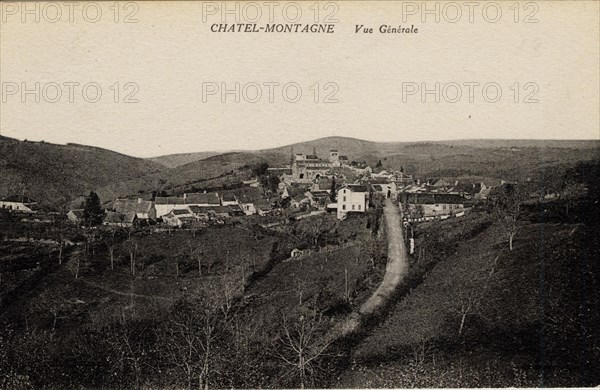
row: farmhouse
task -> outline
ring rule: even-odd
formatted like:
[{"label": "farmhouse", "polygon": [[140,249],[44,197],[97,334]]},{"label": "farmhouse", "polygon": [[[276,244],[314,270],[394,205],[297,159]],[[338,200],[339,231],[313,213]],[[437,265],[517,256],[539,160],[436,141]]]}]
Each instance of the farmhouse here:
[{"label": "farmhouse", "polygon": [[263,199],[263,193],[261,189],[252,187],[242,187],[234,192],[239,204],[245,215],[249,215],[256,214],[257,212],[255,204]]},{"label": "farmhouse", "polygon": [[104,217],[103,224],[107,226],[124,227],[129,227],[133,226],[138,219],[136,213],[132,211],[127,212],[123,213],[111,211],[107,211]]},{"label": "farmhouse", "polygon": [[330,198],[329,191],[321,190],[312,190],[305,193],[306,197],[309,199],[310,203],[311,206],[316,207],[321,207],[326,205]]},{"label": "farmhouse", "polygon": [[162,217],[163,221],[170,226],[177,227],[183,227],[185,223],[191,221],[189,220],[195,221],[196,219],[192,211],[188,208],[184,209],[173,209],[167,214]]},{"label": "farmhouse", "polygon": [[420,215],[415,216],[418,218],[428,218],[442,216],[454,215],[464,211],[465,198],[459,194],[437,193],[412,193],[408,194],[403,194],[402,204],[404,204],[403,209],[409,213],[414,213],[421,209]]},{"label": "farmhouse", "polygon": [[299,194],[292,195],[290,196],[291,200],[290,201],[290,205],[294,208],[299,208],[303,206],[304,205],[310,204],[310,199],[306,197],[306,195],[298,193]]},{"label": "farmhouse", "polygon": [[234,216],[241,216],[245,215],[239,206],[212,206],[205,208],[207,212],[211,217],[216,218],[225,219]]},{"label": "farmhouse", "polygon": [[221,196],[221,205],[224,206],[238,205],[239,204],[237,199],[234,193],[226,193]]},{"label": "farmhouse", "polygon": [[187,206],[184,201],[184,199],[180,197],[171,196],[169,197],[155,197],[155,206],[156,210],[157,218],[160,218],[167,214],[171,211],[175,209],[185,209]]},{"label": "farmhouse", "polygon": [[36,212],[37,205],[37,201],[23,195],[14,195],[9,197],[0,199],[0,208],[5,209],[11,211],[17,211],[29,213],[33,213]]},{"label": "farmhouse", "polygon": [[218,193],[185,193],[183,197],[184,199],[184,203],[188,205],[194,205],[202,207],[220,206],[221,202]]},{"label": "farmhouse", "polygon": [[209,208],[192,205],[187,207],[189,208],[189,209],[197,220],[202,221],[209,221],[209,216],[208,209]]},{"label": "farmhouse", "polygon": [[83,221],[83,214],[84,210],[82,209],[72,209],[74,210],[70,210],[67,214],[67,217],[68,221],[76,225],[80,225]]},{"label": "farmhouse", "polygon": [[345,218],[346,214],[354,212],[363,213],[368,210],[369,191],[366,185],[351,184],[347,184],[338,190],[337,195],[337,218],[341,219]]},{"label": "farmhouse", "polygon": [[118,213],[126,215],[130,213],[134,213],[139,220],[151,220],[155,221],[157,218],[157,214],[154,202],[142,200],[142,198],[138,198],[137,200],[133,199],[118,199],[113,202],[111,210]]},{"label": "farmhouse", "polygon": [[255,207],[257,212],[260,216],[265,216],[269,214],[273,211],[273,208],[268,200],[262,200],[259,202],[255,203]]}]

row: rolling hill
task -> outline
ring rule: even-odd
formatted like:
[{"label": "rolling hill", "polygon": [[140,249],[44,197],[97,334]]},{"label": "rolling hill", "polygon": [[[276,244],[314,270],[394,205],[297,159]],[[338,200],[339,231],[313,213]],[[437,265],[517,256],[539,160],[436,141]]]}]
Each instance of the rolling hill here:
[{"label": "rolling hill", "polygon": [[190,192],[219,187],[226,185],[234,185],[248,178],[251,171],[245,168],[249,165],[256,164],[266,161],[261,157],[250,153],[226,153],[190,163],[170,169],[157,171],[146,175],[118,182],[113,182],[104,187],[99,189],[98,193],[102,201],[110,200],[120,197],[140,196],[150,198],[152,191],[165,192],[172,195],[179,195],[185,192]]},{"label": "rolling hill", "polygon": [[148,160],[161,164],[168,168],[175,168],[193,162],[201,160],[218,155],[225,153],[223,152],[212,152],[207,152],[185,153],[167,155],[150,158]]},{"label": "rolling hill", "polygon": [[154,162],[128,156],[104,149],[76,144],[59,145],[42,142],[21,141],[6,137],[0,137],[0,196],[24,192],[44,205],[57,207],[62,206],[75,197],[108,185],[122,182],[149,174],[164,171],[164,167]]},{"label": "rolling hill", "polygon": [[[585,158],[597,156],[600,145],[600,141],[596,140],[518,140],[488,139],[458,140],[423,142],[376,142],[347,137],[332,136],[288,145],[280,147],[246,152],[259,155],[273,165],[281,165],[289,163],[293,153],[312,154],[313,150],[321,157],[327,157],[331,149],[337,149],[343,155],[347,155],[350,160],[366,161],[373,165],[380,159],[403,160],[407,164],[419,164],[429,161],[436,161],[435,166],[439,165],[439,159],[445,156],[465,156],[488,161],[490,155],[494,154],[494,161],[498,156],[499,150],[506,159],[513,159],[515,152],[526,153],[535,152],[539,155],[538,151],[543,150],[548,159],[556,159],[556,155],[567,153],[574,150],[580,151]],[[157,157],[150,159],[166,166],[174,167],[195,161],[201,160],[216,154],[216,152],[202,152],[198,153],[176,154]]]},{"label": "rolling hill", "polygon": [[118,197],[140,196],[148,199],[154,191],[174,194],[238,184],[250,174],[248,166],[266,161],[272,166],[281,166],[289,163],[293,153],[311,154],[314,149],[319,156],[326,158],[330,149],[336,149],[352,161],[367,161],[372,167],[381,159],[384,169],[399,170],[402,166],[405,171],[420,178],[435,177],[467,178],[474,177],[485,177],[512,180],[522,180],[551,175],[560,180],[565,169],[579,161],[598,159],[599,141],[506,140],[475,140],[432,142],[374,142],[345,137],[328,137],[271,149],[229,153],[205,152],[170,155],[146,159],[136,158],[99,148],[74,144],[60,145],[41,142],[22,141],[0,136],[0,196],[23,192],[44,204],[54,207],[79,204],[88,191],[97,190],[103,203]]}]

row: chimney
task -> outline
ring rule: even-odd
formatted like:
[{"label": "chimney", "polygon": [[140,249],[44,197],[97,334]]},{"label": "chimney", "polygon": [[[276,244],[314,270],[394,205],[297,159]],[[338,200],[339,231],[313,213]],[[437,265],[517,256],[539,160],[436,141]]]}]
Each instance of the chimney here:
[{"label": "chimney", "polygon": [[138,198],[137,201],[138,204],[141,204],[143,199],[142,198]]}]

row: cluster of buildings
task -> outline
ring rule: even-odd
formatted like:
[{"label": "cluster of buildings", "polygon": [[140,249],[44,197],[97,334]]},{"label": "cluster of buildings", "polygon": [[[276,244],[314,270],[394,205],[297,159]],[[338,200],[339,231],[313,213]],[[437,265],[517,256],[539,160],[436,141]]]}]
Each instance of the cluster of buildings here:
[{"label": "cluster of buildings", "polygon": [[[269,168],[269,174],[278,176],[280,180],[276,194],[267,194],[256,178],[244,182],[241,188],[219,192],[185,193],[181,196],[159,196],[152,200],[136,199],[118,199],[105,206],[104,225],[126,227],[145,221],[150,223],[159,222],[172,227],[204,226],[212,222],[223,223],[227,218],[255,215],[266,216],[286,209],[286,215],[300,218],[316,212],[335,212],[338,219],[345,219],[349,213],[367,213],[373,197],[394,199],[398,201],[406,216],[414,220],[423,220],[463,215],[468,202],[487,199],[495,188],[482,182],[472,183],[461,183],[445,179],[417,180],[402,170],[391,172],[381,169],[374,170],[365,163],[350,162],[347,156],[339,154],[339,150],[331,149],[326,159],[319,158],[314,149],[312,154],[294,154],[290,165],[282,168]],[[14,196],[0,199],[0,208],[22,212],[35,212],[37,202],[24,196]],[[83,210],[70,210],[67,216],[71,222],[81,224],[83,217]]]},{"label": "cluster of buildings", "polygon": [[[154,223],[159,222],[172,227],[188,227],[197,226],[202,227],[212,222],[217,223],[222,223],[229,218],[255,214],[266,215],[272,210],[271,202],[263,196],[263,192],[260,188],[247,186],[237,190],[220,194],[216,192],[186,193],[180,196],[157,197],[153,200],[133,199],[118,199],[107,205],[103,224],[109,226],[128,227],[140,222]],[[71,210],[68,215],[69,220],[75,223],[80,223],[84,210]]]}]

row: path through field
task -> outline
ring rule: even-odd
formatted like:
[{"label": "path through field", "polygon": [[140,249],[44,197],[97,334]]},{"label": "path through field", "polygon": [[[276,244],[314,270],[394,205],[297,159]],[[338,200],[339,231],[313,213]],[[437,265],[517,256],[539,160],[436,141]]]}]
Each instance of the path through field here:
[{"label": "path through field", "polygon": [[127,292],[118,290],[103,286],[99,284],[88,281],[79,278],[79,282],[83,283],[89,286],[100,289],[113,294],[124,296],[132,298],[138,298],[153,299],[171,302],[174,300],[172,298],[155,295],[149,295],[139,294],[131,292]]}]

